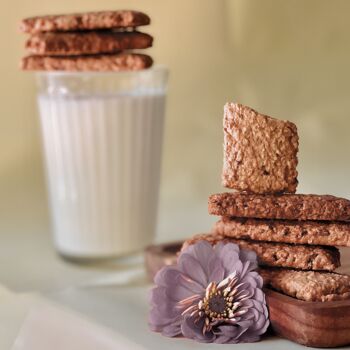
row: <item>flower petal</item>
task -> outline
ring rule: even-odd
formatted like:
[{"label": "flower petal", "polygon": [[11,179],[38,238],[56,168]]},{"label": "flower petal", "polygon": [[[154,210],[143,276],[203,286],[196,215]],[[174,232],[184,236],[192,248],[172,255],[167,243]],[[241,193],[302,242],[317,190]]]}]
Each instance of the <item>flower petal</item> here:
[{"label": "flower petal", "polygon": [[246,276],[247,273],[248,275],[248,273],[256,268],[257,268],[257,263],[255,264],[250,261],[246,261],[244,262],[243,263],[243,267],[241,272],[241,276],[242,278]]},{"label": "flower petal", "polygon": [[254,291],[254,298],[255,300],[260,302],[263,303],[265,302],[265,295],[261,289],[257,288]]},{"label": "flower petal", "polygon": [[233,272],[235,271],[238,273],[240,273],[243,267],[241,262],[239,259],[239,249],[238,245],[230,243],[226,244],[222,243],[220,243],[215,246],[215,251],[217,255],[220,259],[225,270],[225,275],[227,276]]},{"label": "flower petal", "polygon": [[166,326],[162,329],[162,335],[169,337],[174,337],[182,334],[181,330],[181,326],[182,320],[180,317],[180,319],[173,323]]},{"label": "flower petal", "polygon": [[217,284],[224,279],[225,275],[225,270],[222,264],[221,260],[216,257],[209,262],[209,271],[210,271],[208,280],[211,282],[216,282]]},{"label": "flower petal", "polygon": [[201,265],[206,276],[209,276],[210,273],[209,268],[209,262],[216,258],[216,255],[214,250],[212,246],[209,242],[202,240],[193,245],[191,245],[184,250],[183,254],[188,254],[193,256],[199,263]]},{"label": "flower petal", "polygon": [[216,336],[211,332],[206,332],[204,335],[202,331],[204,324],[204,320],[203,318],[199,320],[196,323],[194,317],[186,316],[185,317],[182,323],[181,328],[183,336],[187,338],[196,340],[200,342],[207,343],[213,342],[215,340]]},{"label": "flower petal", "polygon": [[158,286],[163,286],[167,287],[169,284],[175,280],[177,280],[179,275],[181,275],[181,270],[180,272],[177,266],[169,265],[171,266],[165,266],[159,270],[156,274],[154,278],[154,283]]},{"label": "flower petal", "polygon": [[240,327],[233,325],[226,324],[218,327],[218,331],[220,332],[215,334],[221,334],[227,337],[234,338],[235,338],[239,335],[240,331]]},{"label": "flower petal", "polygon": [[251,343],[256,342],[260,340],[260,336],[257,335],[252,332],[245,332],[245,333],[241,335],[240,340],[241,343]]},{"label": "flower petal", "polygon": [[167,290],[168,296],[171,300],[175,301],[179,301],[188,297],[195,294],[203,293],[203,289],[200,284],[186,277],[177,267],[171,266],[166,266],[161,269],[155,276],[155,283],[159,286],[165,287]]},{"label": "flower petal", "polygon": [[244,263],[247,262],[251,263],[250,264],[250,271],[253,270],[255,270],[258,266],[257,260],[257,256],[255,252],[251,250],[245,249],[241,249],[239,255],[240,260]]},{"label": "flower petal", "polygon": [[194,281],[201,285],[203,289],[205,289],[208,283],[208,277],[205,272],[202,265],[200,263],[193,255],[186,253],[179,255],[178,261],[178,265],[183,274],[187,276]]},{"label": "flower petal", "polygon": [[228,336],[222,335],[217,335],[214,341],[213,342],[217,344],[226,344],[231,343],[232,345],[233,341],[232,343],[232,338]]},{"label": "flower petal", "polygon": [[[175,302],[170,301],[166,296],[165,298],[161,297],[157,302],[153,302],[149,315],[149,323],[155,327],[162,327],[168,324],[181,317],[181,310],[177,307]],[[150,293],[154,294],[155,289]]]}]

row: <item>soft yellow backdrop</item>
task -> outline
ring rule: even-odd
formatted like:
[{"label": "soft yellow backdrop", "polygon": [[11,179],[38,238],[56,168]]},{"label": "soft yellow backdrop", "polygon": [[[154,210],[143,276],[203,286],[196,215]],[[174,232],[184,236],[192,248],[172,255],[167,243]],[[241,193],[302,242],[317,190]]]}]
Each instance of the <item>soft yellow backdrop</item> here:
[{"label": "soft yellow backdrop", "polygon": [[222,110],[224,102],[233,100],[241,102],[273,116],[294,121],[298,126],[301,139],[300,145],[299,188],[300,192],[327,193],[349,197],[350,159],[349,115],[350,63],[350,0],[145,0],[139,1],[100,0],[1,0],[0,43],[1,47],[0,102],[0,217],[2,229],[15,229],[24,233],[29,226],[47,227],[43,232],[48,233],[48,217],[38,123],[36,113],[34,75],[18,71],[18,62],[23,53],[24,36],[16,30],[21,17],[52,13],[127,8],[145,10],[152,18],[152,25],[143,29],[155,36],[155,46],[149,51],[158,63],[166,64],[171,70],[165,137],[159,230],[159,239],[182,237],[200,231],[208,230],[213,220],[207,214],[207,198],[210,193],[221,191],[220,178],[222,159]]}]

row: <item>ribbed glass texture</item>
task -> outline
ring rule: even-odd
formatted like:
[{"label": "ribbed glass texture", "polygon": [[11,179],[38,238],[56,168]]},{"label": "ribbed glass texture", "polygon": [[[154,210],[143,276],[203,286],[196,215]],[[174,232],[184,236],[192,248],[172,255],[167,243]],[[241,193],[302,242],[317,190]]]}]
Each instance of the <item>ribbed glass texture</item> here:
[{"label": "ribbed glass texture", "polygon": [[167,77],[166,68],[159,67],[143,71],[114,73],[91,73],[41,72],[36,74],[39,89],[38,101],[42,131],[46,170],[55,245],[60,253],[70,257],[83,258],[105,257],[123,255],[140,250],[153,241],[156,226],[165,102]]}]

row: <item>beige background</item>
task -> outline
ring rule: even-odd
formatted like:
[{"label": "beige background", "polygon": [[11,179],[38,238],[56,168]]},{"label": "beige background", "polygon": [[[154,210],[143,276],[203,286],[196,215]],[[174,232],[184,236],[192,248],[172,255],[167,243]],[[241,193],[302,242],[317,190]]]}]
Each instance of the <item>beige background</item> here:
[{"label": "beige background", "polygon": [[140,1],[96,0],[1,0],[0,43],[1,47],[0,82],[1,103],[0,108],[0,219],[2,231],[12,229],[25,235],[28,227],[36,227],[46,234],[49,230],[47,206],[40,145],[39,127],[36,114],[34,74],[20,72],[17,68],[19,59],[23,54],[24,35],[18,32],[17,25],[20,18],[33,15],[66,12],[126,8],[145,10],[153,19],[152,25],[144,30],[155,36],[155,45],[150,51],[157,63],[167,64],[171,72],[165,136],[159,231],[159,240],[186,236],[198,231],[206,231],[214,220],[207,215],[206,205],[208,194],[221,191],[220,176],[222,160],[222,108],[226,101],[239,101],[273,116],[294,121],[298,125],[300,137],[299,192],[326,193],[350,197],[350,140],[349,134],[350,44],[350,1],[342,0],[144,0]]}]

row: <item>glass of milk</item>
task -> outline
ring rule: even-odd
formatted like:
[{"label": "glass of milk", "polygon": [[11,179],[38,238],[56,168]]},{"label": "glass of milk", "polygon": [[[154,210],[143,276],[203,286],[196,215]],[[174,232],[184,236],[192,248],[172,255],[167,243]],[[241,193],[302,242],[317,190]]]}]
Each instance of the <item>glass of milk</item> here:
[{"label": "glass of milk", "polygon": [[156,228],[165,102],[168,73],[167,68],[156,67],[148,70],[128,72],[37,72],[38,94],[38,101],[42,131],[49,197],[55,245],[59,253],[66,257],[78,259],[105,258],[125,255],[139,251],[152,242]]}]

